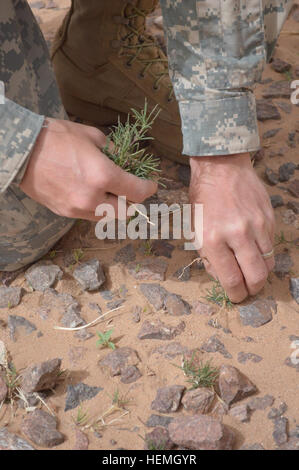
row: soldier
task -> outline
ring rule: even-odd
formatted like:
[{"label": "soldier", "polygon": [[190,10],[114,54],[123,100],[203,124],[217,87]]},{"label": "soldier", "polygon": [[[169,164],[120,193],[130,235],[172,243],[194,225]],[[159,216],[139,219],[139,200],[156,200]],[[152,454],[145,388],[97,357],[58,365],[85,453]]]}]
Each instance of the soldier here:
[{"label": "soldier", "polygon": [[145,18],[157,5],[157,0],[72,0],[72,6],[55,38],[52,57],[60,94],[51,68],[46,45],[26,0],[2,0],[0,9],[1,59],[0,79],[5,83],[5,103],[0,105],[0,189],[1,193],[0,226],[0,270],[12,271],[42,257],[69,228],[77,217],[96,221],[95,207],[104,201],[116,206],[117,195],[126,195],[130,201],[140,202],[155,192],[156,186],[153,182],[141,180],[115,166],[99,149],[105,145],[105,136],[98,129],[69,122],[64,109],[99,126],[111,124],[134,107],[142,107],[146,96],[150,105],[158,104],[163,110],[152,131],[158,152],[165,157],[191,165],[190,195],[192,203],[204,203],[204,245],[201,252],[208,272],[218,278],[233,302],[240,302],[249,294],[256,294],[263,286],[273,265],[274,217],[268,194],[251,166],[250,152],[259,149],[259,143],[253,87],[260,78],[266,59],[270,57],[283,22],[291,7],[293,1],[179,0],[160,0],[168,40],[169,78],[167,57],[145,30]]}]

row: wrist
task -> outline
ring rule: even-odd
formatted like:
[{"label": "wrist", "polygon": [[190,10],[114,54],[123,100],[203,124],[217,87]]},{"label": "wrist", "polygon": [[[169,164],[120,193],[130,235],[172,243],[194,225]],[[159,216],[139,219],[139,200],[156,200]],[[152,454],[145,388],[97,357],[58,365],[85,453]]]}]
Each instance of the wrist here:
[{"label": "wrist", "polygon": [[252,167],[250,153],[240,153],[242,154],[224,155],[218,156],[190,157],[190,162],[191,172],[200,174],[213,173],[218,171],[216,170],[223,171],[227,168],[238,167]]}]

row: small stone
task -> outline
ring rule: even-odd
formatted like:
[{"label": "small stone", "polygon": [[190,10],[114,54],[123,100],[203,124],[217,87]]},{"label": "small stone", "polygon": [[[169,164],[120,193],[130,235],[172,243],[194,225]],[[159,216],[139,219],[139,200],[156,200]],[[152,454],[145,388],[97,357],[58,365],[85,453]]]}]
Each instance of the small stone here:
[{"label": "small stone", "polygon": [[27,335],[31,334],[31,333],[37,329],[35,325],[34,324],[23,317],[15,315],[9,315],[8,318],[8,326],[11,340],[15,342],[17,340],[16,333],[20,333],[23,332]]},{"label": "small stone", "polygon": [[272,395],[266,395],[262,397],[255,397],[253,398],[249,401],[247,403],[248,406],[251,411],[259,410],[263,410],[272,405],[273,404],[275,399],[274,398]]},{"label": "small stone", "polygon": [[22,390],[26,393],[30,393],[37,392],[54,388],[57,382],[60,370],[61,364],[61,359],[56,358],[28,367],[22,374]]},{"label": "small stone", "polygon": [[205,414],[209,412],[212,403],[215,397],[215,392],[211,389],[201,387],[195,389],[186,391],[182,399],[182,403],[184,407],[187,411],[191,411],[195,413]]},{"label": "small stone", "polygon": [[16,306],[20,303],[22,295],[22,289],[18,287],[6,287],[2,286],[4,287],[0,287],[0,308],[11,308]]},{"label": "small stone", "polygon": [[110,301],[112,300],[114,295],[112,291],[110,290],[106,290],[104,291],[100,291],[100,294],[105,301]]},{"label": "small stone", "polygon": [[259,299],[247,305],[239,307],[240,318],[243,325],[247,326],[248,325],[252,326],[253,328],[257,328],[271,321],[273,317],[272,314],[277,312],[277,306],[274,300],[270,299],[266,299],[262,300]]},{"label": "small stone", "polygon": [[135,306],[132,312],[132,319],[134,323],[139,323],[141,319],[141,314],[142,310],[140,306]]},{"label": "small stone", "polygon": [[276,106],[274,105],[270,102],[266,100],[256,100],[257,118],[258,120],[263,122],[264,121],[274,119],[272,120],[277,120],[281,119],[281,116]]},{"label": "small stone", "polygon": [[121,298],[119,299],[117,299],[107,303],[107,306],[108,310],[112,310],[117,308],[121,306],[126,300],[127,299]]},{"label": "small stone", "polygon": [[282,215],[282,219],[283,223],[287,225],[291,225],[295,223],[293,222],[296,222],[296,215],[292,210],[288,209],[289,210],[284,211]]},{"label": "small stone", "polygon": [[289,288],[292,296],[299,305],[299,278],[291,278],[289,282]]},{"label": "small stone", "polygon": [[137,280],[156,280],[165,281],[165,274],[169,265],[164,261],[160,259],[148,259],[143,261],[137,262],[129,263],[128,268],[129,273]]},{"label": "small stone", "polygon": [[299,198],[299,181],[298,179],[294,179],[289,185],[288,187],[288,191],[289,191],[291,195],[297,198]]},{"label": "small stone", "polygon": [[144,437],[145,442],[144,449],[147,450],[160,450],[162,451],[169,450],[173,449],[175,445],[171,440],[169,437],[169,433],[167,429],[164,428],[166,427],[156,427],[154,430],[149,433],[145,434],[145,439]]},{"label": "small stone", "polygon": [[287,410],[287,406],[285,402],[282,402],[279,406],[278,408],[271,408],[271,409],[267,415],[268,419],[275,419],[283,415]]},{"label": "small stone", "polygon": [[274,272],[277,277],[281,279],[283,279],[290,271],[294,264],[289,254],[285,252],[274,255],[276,256],[275,257],[275,263]]},{"label": "small stone", "polygon": [[288,201],[287,205],[288,209],[292,210],[297,216],[299,213],[299,202],[295,201]]},{"label": "small stone", "polygon": [[171,417],[158,415],[152,414],[148,419],[146,423],[145,423],[147,427],[157,427],[157,426],[161,427],[165,427],[167,428],[170,422],[172,422],[174,418]]},{"label": "small stone", "polygon": [[[95,335],[89,331],[86,330],[88,329],[81,329],[76,331],[75,330],[74,337],[80,340],[81,341],[85,341],[89,339]],[[84,326],[86,323],[83,319],[83,322],[81,326]]]},{"label": "small stone", "polygon": [[247,405],[248,404],[239,404],[241,405],[236,405],[229,410],[229,414],[236,419],[241,422],[248,422],[250,419],[249,409]]},{"label": "small stone", "polygon": [[137,381],[142,375],[138,368],[135,366],[128,366],[128,367],[122,370],[121,377],[121,382],[127,384],[129,384]]},{"label": "small stone", "polygon": [[156,348],[151,351],[151,354],[159,354],[163,355],[166,359],[172,359],[180,355],[183,355],[187,353],[188,349],[180,344],[179,342],[173,342],[168,344],[162,345]]},{"label": "small stone", "polygon": [[64,442],[64,437],[61,433],[57,431],[57,419],[45,411],[37,409],[27,415],[23,422],[21,426],[22,431],[31,441],[40,446],[50,448],[58,445]]},{"label": "small stone", "polygon": [[292,368],[296,369],[296,372],[299,372],[299,362],[295,361],[289,357],[287,357],[284,362],[285,365]]},{"label": "small stone", "polygon": [[165,289],[158,284],[141,284],[140,286],[140,290],[142,294],[146,297],[149,303],[157,310],[164,308],[164,305],[166,297],[168,293]]},{"label": "small stone", "polygon": [[165,240],[154,240],[151,245],[151,249],[152,253],[156,256],[163,256],[167,258],[171,258],[172,257],[172,253],[175,248],[174,246]]},{"label": "small stone", "polygon": [[217,401],[215,405],[212,409],[210,413],[211,416],[218,418],[222,420],[223,416],[224,416],[228,413],[229,409],[229,407],[223,402]]},{"label": "small stone", "polygon": [[269,183],[271,185],[277,185],[279,182],[279,177],[277,173],[270,168],[266,168],[265,173],[265,178],[268,184]]},{"label": "small stone", "polygon": [[135,366],[139,363],[139,359],[138,355],[136,351],[129,347],[123,347],[115,350],[107,354],[103,359],[98,362],[99,366],[104,367],[109,367],[111,376],[121,375],[123,370],[130,366]]},{"label": "small stone", "polygon": [[283,73],[289,71],[291,68],[291,64],[279,58],[274,58],[271,63],[271,68],[278,73]]},{"label": "small stone", "polygon": [[282,128],[274,128],[276,129],[272,129],[267,131],[263,134],[263,139],[266,139],[264,140],[275,137],[281,129]]},{"label": "small stone", "polygon": [[16,435],[9,432],[8,431],[6,427],[2,427],[1,429],[0,427],[0,450],[14,450],[12,451],[18,450],[22,451],[27,450],[35,450],[27,441],[23,439]]},{"label": "small stone", "polygon": [[279,195],[272,195],[270,198],[272,207],[275,209],[275,208],[283,206],[284,204],[283,198]]},{"label": "small stone", "polygon": [[105,275],[99,261],[95,258],[84,263],[82,263],[74,270],[73,275],[76,280],[84,290],[91,291],[97,290],[105,281]]},{"label": "small stone", "polygon": [[280,182],[284,182],[289,181],[289,180],[294,174],[295,170],[297,167],[297,165],[292,162],[288,162],[286,163],[285,163],[279,167],[279,180]]},{"label": "small stone", "polygon": [[63,273],[60,267],[47,260],[43,260],[36,263],[28,269],[25,273],[25,277],[29,285],[35,290],[40,291],[44,291],[49,288],[53,286],[56,282],[62,278]]},{"label": "small stone", "polygon": [[275,419],[274,424],[273,438],[276,444],[280,446],[286,443],[288,439],[287,429],[288,425],[288,419],[284,417],[280,417]]},{"label": "small stone", "polygon": [[291,437],[287,442],[279,446],[279,450],[299,450],[299,438],[297,437]]},{"label": "small stone", "polygon": [[168,427],[170,438],[176,445],[189,449],[198,450],[232,450],[235,436],[231,429],[223,425],[218,419],[204,415],[195,415],[191,417],[178,417],[171,422]]},{"label": "small stone", "polygon": [[228,365],[222,365],[219,372],[218,385],[219,390],[219,394],[222,400],[229,406],[234,403],[243,399],[257,392],[256,386],[243,374],[236,368],[232,366]]},{"label": "small stone", "polygon": [[151,404],[151,409],[163,413],[165,413],[177,411],[180,405],[181,401],[182,395],[186,387],[179,385],[173,385],[165,387],[158,389],[156,397]]},{"label": "small stone", "polygon": [[146,320],[143,324],[138,334],[138,339],[142,340],[147,339],[170,340],[183,332],[185,328],[185,324],[182,320],[176,327],[165,324],[159,320],[150,322],[151,321]]},{"label": "small stone", "polygon": [[89,444],[89,440],[87,435],[80,430],[78,429],[76,429],[76,440],[73,450],[88,450]]},{"label": "small stone", "polygon": [[[2,378],[0,374],[0,404],[6,399],[7,393],[8,391],[6,383],[3,377]],[[1,448],[1,442],[0,444],[0,450]]]},{"label": "small stone", "polygon": [[130,244],[128,244],[116,252],[114,259],[115,262],[118,263],[126,264],[135,260],[136,258],[136,254],[133,246],[130,242]]},{"label": "small stone", "polygon": [[211,316],[216,313],[217,310],[216,307],[210,304],[207,304],[200,301],[195,301],[192,306],[193,306],[193,309],[196,314]]},{"label": "small stone", "polygon": [[72,295],[65,293],[58,293],[54,288],[49,288],[44,291],[40,300],[40,307],[39,314],[43,320],[48,318],[49,313],[53,310],[58,310],[59,315],[63,315],[67,311],[73,311],[80,312],[80,307],[76,299]]},{"label": "small stone", "polygon": [[[296,131],[295,131],[288,133],[288,140],[287,142],[289,147],[294,148],[296,148],[296,143],[297,145],[296,138]],[[295,170],[297,168],[296,164],[295,166]],[[289,104],[290,107],[293,105]]]},{"label": "small stone", "polygon": [[182,267],[177,270],[173,275],[173,278],[181,282],[186,282],[190,279],[191,275],[191,270],[190,266],[186,266],[188,267]]},{"label": "small stone", "polygon": [[262,361],[263,358],[260,356],[253,353],[238,352],[238,362],[242,363],[243,364],[250,360],[251,361],[254,363],[258,363],[258,362]]},{"label": "small stone", "polygon": [[188,187],[190,186],[191,174],[191,170],[189,165],[180,165],[178,166],[177,175],[179,179],[184,185],[184,186]]},{"label": "small stone", "polygon": [[92,387],[87,385],[83,383],[79,383],[75,385],[68,385],[67,390],[67,394],[64,412],[73,409],[80,405],[81,402],[84,401],[89,400],[95,397],[103,388],[101,387]]},{"label": "small stone", "polygon": [[[264,98],[268,99],[271,98],[284,98],[289,99],[291,95],[290,81],[286,80],[281,80],[283,81],[276,81],[272,82],[266,90],[264,90],[262,94]],[[257,100],[260,101],[266,101],[264,100]]]},{"label": "small stone", "polygon": [[166,297],[164,304],[164,307],[168,314],[175,316],[190,315],[191,313],[191,308],[188,302],[185,301],[180,295],[174,294],[168,294]]},{"label": "small stone", "polygon": [[219,352],[221,354],[225,357],[231,359],[232,355],[227,351],[224,345],[220,340],[218,336],[219,335],[213,335],[202,345],[200,349],[203,351],[211,353],[215,352]]},{"label": "small stone", "polygon": [[75,328],[79,326],[82,326],[84,322],[83,318],[80,315],[80,308],[76,308],[74,309],[71,305],[65,313],[60,320],[60,322],[64,327],[71,328]]}]

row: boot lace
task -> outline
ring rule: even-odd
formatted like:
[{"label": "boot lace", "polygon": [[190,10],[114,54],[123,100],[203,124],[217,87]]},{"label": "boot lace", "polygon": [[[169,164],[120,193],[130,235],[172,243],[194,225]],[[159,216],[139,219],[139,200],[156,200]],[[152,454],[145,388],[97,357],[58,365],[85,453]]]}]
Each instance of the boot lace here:
[{"label": "boot lace", "polygon": [[[136,60],[144,66],[139,76],[141,79],[145,77],[146,73],[150,71],[155,80],[153,86],[153,90],[158,90],[160,82],[168,75],[168,59],[159,56],[156,58],[143,58],[142,55],[144,49],[153,47],[159,49],[157,42],[149,35],[144,35],[144,31],[140,31],[134,27],[134,20],[141,16],[145,19],[149,12],[141,10],[133,5],[133,10],[131,14],[127,15],[124,12],[123,21],[128,32],[126,36],[121,39],[122,43],[122,47],[126,52],[123,54],[129,58],[126,64],[129,68]],[[151,68],[154,63],[159,63],[163,64],[164,71],[155,74]],[[169,90],[168,97],[168,101],[172,101],[174,94],[173,88],[171,84],[168,85]],[[138,42],[134,44],[131,43],[131,39],[138,38]]]}]

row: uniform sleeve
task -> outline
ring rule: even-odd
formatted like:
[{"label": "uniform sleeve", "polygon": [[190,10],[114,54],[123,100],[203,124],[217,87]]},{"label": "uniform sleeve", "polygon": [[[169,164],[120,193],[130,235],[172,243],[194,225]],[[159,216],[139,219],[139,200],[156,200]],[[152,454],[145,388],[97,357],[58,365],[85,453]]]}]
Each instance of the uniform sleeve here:
[{"label": "uniform sleeve", "polygon": [[257,122],[255,99],[253,93],[253,85],[260,80],[266,57],[262,2],[258,0],[179,0],[160,0],[168,43],[169,69],[181,115],[184,146],[183,153],[190,156],[203,156],[233,154],[257,150],[260,146]]},{"label": "uniform sleeve", "polygon": [[8,99],[4,99],[4,103],[0,104],[0,193],[5,191],[12,182],[19,183],[25,171],[31,151],[40,132],[44,121],[44,117],[32,112]]}]

